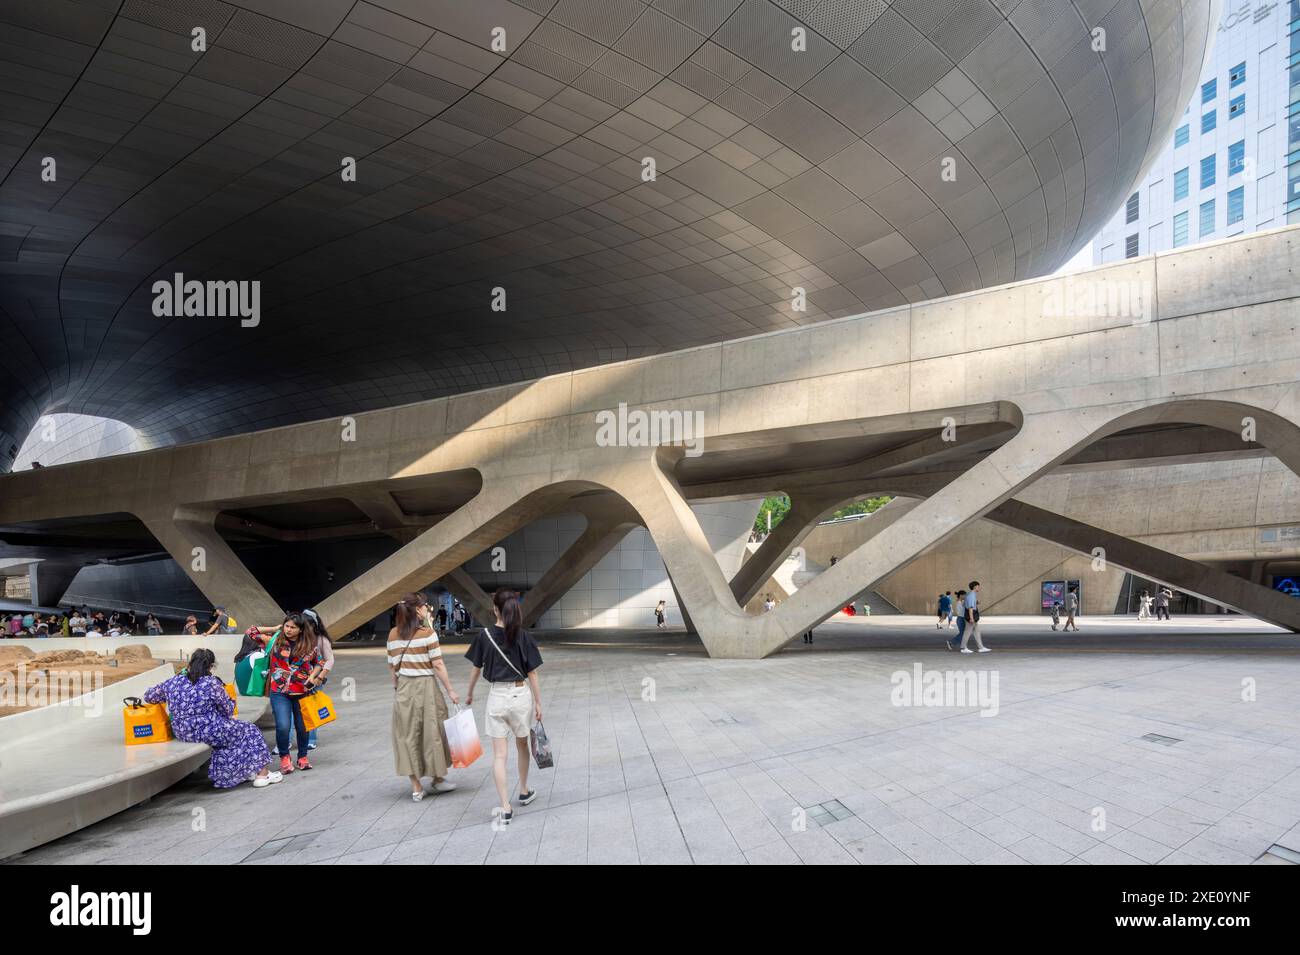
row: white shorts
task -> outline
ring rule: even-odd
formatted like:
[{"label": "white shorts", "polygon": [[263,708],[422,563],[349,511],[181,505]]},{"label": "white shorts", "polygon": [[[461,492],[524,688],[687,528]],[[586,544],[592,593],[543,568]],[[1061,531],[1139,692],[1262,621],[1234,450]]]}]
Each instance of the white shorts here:
[{"label": "white shorts", "polygon": [[487,702],[485,728],[488,736],[492,738],[525,738],[529,736],[533,711],[533,702],[531,689],[527,683],[518,687],[511,683],[499,684],[494,682],[491,686]]}]

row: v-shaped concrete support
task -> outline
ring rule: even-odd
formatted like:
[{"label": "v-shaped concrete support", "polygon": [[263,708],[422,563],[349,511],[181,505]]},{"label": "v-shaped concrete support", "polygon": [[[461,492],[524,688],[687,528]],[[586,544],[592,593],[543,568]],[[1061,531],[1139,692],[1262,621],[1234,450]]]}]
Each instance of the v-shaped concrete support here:
[{"label": "v-shaped concrete support", "polygon": [[[331,632],[345,634],[396,604],[404,594],[459,569],[467,561],[515,531],[554,510],[574,494],[591,486],[584,482],[552,482],[548,472],[486,481],[477,496],[329,597],[317,606]],[[488,609],[485,617],[493,618]]]},{"label": "v-shaped concrete support", "polygon": [[241,629],[251,625],[276,625],[283,619],[283,610],[276,603],[215,529],[218,510],[214,508],[179,507],[171,512],[145,512],[137,515],[162,546],[172,557],[195,585],[214,606],[225,607],[229,615],[235,617]]},{"label": "v-shaped concrete support", "polygon": [[496,619],[493,600],[463,567],[457,567],[443,575],[441,582],[469,611],[477,623],[481,625],[491,624]]},{"label": "v-shaped concrete support", "polygon": [[1294,632],[1300,632],[1300,601],[1279,592],[1205,565],[1018,500],[1011,500],[998,505],[983,516],[987,519],[1061,545],[1086,556],[1093,556],[1096,548],[1102,548],[1105,562],[1170,585],[1180,590],[1284,627]]},{"label": "v-shaped concrete support", "polygon": [[619,480],[616,488],[638,511],[654,539],[705,646],[713,656],[751,658],[767,656],[821,622],[854,597],[1011,496],[1084,443],[1108,416],[1089,412],[1050,413],[1027,418],[1015,437],[820,575],[774,611],[752,617],[744,613],[723,576],[702,531],[666,467],[673,459],[662,452]]},{"label": "v-shaped concrete support", "polygon": [[791,495],[791,507],[779,523],[744,563],[730,582],[731,593],[739,606],[744,607],[755,597],[788,556],[811,532],[824,514],[838,503],[840,497],[812,494]]},{"label": "v-shaped concrete support", "polygon": [[532,626],[566,593],[604,558],[640,521],[635,511],[620,498],[610,493],[593,498],[580,498],[574,502],[574,510],[583,515],[587,523],[581,535],[551,566],[525,595],[522,608],[525,626]]}]

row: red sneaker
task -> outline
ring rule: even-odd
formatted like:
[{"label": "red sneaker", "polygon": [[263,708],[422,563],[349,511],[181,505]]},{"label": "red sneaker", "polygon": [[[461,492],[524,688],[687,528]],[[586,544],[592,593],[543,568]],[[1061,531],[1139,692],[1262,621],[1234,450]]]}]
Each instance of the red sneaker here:
[{"label": "red sneaker", "polygon": [[297,761],[297,769],[302,770],[310,770],[312,767],[307,757],[299,757]]},{"label": "red sneaker", "polygon": [[295,770],[290,756],[285,755],[281,757],[280,764],[280,771],[285,774],[291,773]]}]

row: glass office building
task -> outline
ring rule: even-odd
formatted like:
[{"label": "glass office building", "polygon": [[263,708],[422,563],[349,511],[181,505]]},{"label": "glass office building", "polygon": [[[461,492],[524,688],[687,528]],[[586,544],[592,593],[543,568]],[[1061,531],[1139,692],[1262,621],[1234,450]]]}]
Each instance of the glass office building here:
[{"label": "glass office building", "polygon": [[1300,222],[1300,0],[1227,0],[1205,71],[1172,138],[1139,185],[1096,236],[1093,245],[1093,264],[1107,263],[1185,245]]}]

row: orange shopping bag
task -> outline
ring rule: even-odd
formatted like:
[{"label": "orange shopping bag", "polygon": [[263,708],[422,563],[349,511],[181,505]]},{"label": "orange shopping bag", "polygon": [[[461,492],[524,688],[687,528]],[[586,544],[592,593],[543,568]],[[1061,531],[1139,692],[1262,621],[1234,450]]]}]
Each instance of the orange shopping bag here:
[{"label": "orange shopping bag", "polygon": [[140,697],[129,697],[124,699],[123,721],[124,725],[124,741],[126,745],[166,742],[173,739],[165,704],[146,704]]},{"label": "orange shopping bag", "polygon": [[472,709],[458,706],[454,715],[449,719],[444,721],[444,730],[451,755],[453,768],[465,768],[482,756],[483,752]]},{"label": "orange shopping bag", "polygon": [[237,717],[238,713],[237,696],[237,689],[233,683],[224,683],[224,688],[231,699],[235,704],[231,714],[232,718]]},{"label": "orange shopping bag", "polygon": [[300,698],[299,707],[303,717],[305,727],[309,732],[327,723],[335,721],[336,715],[331,698],[322,690],[317,690]]}]

